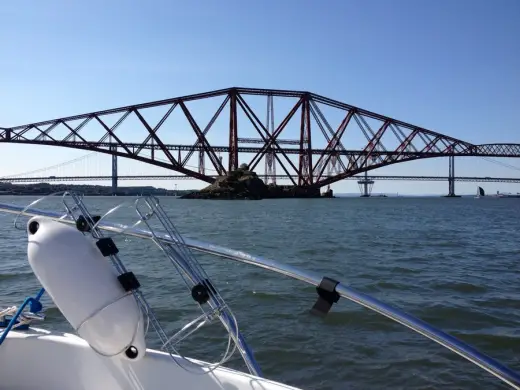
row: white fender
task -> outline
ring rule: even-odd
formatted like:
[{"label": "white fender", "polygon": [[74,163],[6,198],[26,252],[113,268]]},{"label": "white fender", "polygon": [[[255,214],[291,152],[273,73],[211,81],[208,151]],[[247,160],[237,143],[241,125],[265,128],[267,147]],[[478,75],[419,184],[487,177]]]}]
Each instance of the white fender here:
[{"label": "white fender", "polygon": [[43,217],[35,217],[30,219],[27,225],[28,241],[28,261],[35,275],[66,319],[78,333],[97,352],[106,356],[120,356],[130,360],[138,360],[144,356],[146,348],[144,330],[146,324],[136,300],[132,294],[126,292],[117,279],[117,274],[108,257],[103,256],[90,235],[85,235],[74,227]]}]

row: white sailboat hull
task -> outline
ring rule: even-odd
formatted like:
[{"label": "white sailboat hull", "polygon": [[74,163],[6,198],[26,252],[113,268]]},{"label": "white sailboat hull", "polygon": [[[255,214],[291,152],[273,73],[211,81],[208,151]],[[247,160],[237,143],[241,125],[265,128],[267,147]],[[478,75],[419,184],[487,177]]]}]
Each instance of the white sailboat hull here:
[{"label": "white sailboat hull", "polygon": [[[48,332],[44,330],[32,328],[23,332],[11,331],[0,348],[0,390],[104,390],[138,390],[158,389],[229,390],[299,390],[292,387],[237,371],[221,367],[210,373],[204,373],[204,369],[197,365],[190,366],[190,373],[177,365],[167,353],[148,349],[142,360],[133,362],[120,358],[111,358],[103,357],[94,352],[84,340],[73,334]],[[179,364],[188,364],[185,360]],[[200,374],[193,374],[194,369]]]}]

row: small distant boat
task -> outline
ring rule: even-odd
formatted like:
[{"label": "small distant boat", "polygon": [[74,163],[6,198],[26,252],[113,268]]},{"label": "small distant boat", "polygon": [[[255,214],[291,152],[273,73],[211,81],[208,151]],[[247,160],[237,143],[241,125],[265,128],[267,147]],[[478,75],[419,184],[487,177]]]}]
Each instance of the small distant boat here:
[{"label": "small distant boat", "polygon": [[496,196],[500,198],[520,198],[520,193],[513,194],[509,193],[500,193],[498,190]]},{"label": "small distant boat", "polygon": [[483,197],[485,196],[485,192],[482,187],[478,186],[477,189],[476,199],[477,198]]}]

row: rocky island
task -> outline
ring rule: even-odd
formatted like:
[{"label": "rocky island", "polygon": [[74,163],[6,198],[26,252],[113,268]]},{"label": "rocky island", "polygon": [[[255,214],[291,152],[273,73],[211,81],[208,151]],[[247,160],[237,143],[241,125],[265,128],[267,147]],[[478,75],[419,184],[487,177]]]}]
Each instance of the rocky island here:
[{"label": "rocky island", "polygon": [[[320,193],[319,189],[308,189],[291,186],[283,186],[272,184],[267,185],[259,178],[255,172],[249,170],[246,164],[242,164],[237,170],[229,172],[228,175],[218,177],[215,182],[200,190],[181,196],[182,199],[216,199],[233,200],[237,199],[242,200],[257,200],[269,198],[314,198],[323,197]],[[330,190],[325,197],[332,197],[332,193]]]},{"label": "rocky island", "polygon": [[[215,182],[200,190],[171,190],[149,186],[126,187],[122,186],[118,187],[115,195],[122,196],[154,195],[159,196],[175,196],[184,199],[200,199],[251,200],[289,198],[317,198],[321,197],[330,198],[334,197],[332,190],[328,190],[321,195],[319,189],[309,189],[287,185],[266,184],[259,178],[255,172],[249,170],[245,163],[236,170],[231,172],[227,175],[218,177]],[[109,196],[113,195],[111,186],[80,184],[50,184],[45,182],[33,184],[16,184],[0,181],[0,195],[29,195],[40,196],[62,191],[75,191],[86,196]]]}]

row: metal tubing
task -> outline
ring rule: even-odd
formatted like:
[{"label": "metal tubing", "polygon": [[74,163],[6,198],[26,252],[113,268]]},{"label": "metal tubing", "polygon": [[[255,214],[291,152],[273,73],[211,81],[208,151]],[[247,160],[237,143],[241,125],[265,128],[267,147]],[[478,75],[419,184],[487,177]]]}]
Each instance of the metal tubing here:
[{"label": "metal tubing", "polygon": [[[520,375],[490,357],[486,356],[467,344],[444,332],[435,328],[427,323],[370,296],[357,291],[341,283],[336,286],[336,291],[343,297],[361,305],[405,326],[447,348],[482,368],[514,388],[520,390]],[[316,274],[301,270],[297,268],[274,260],[252,255],[243,251],[235,250],[197,240],[184,238],[186,245],[195,250],[244,263],[254,265],[307,283],[316,286],[320,284],[322,277]],[[29,216],[42,216],[60,220],[66,223],[75,223],[70,219],[64,219],[60,213],[46,211],[35,209],[27,209],[23,214]],[[124,231],[125,235],[149,239],[153,237],[149,231],[133,228]],[[123,232],[125,225],[104,222],[99,225],[100,229],[113,232]],[[18,214],[22,212],[24,207],[10,204],[0,203],[0,211],[9,213]],[[166,234],[156,233],[156,237],[169,244],[174,240]]]}]

